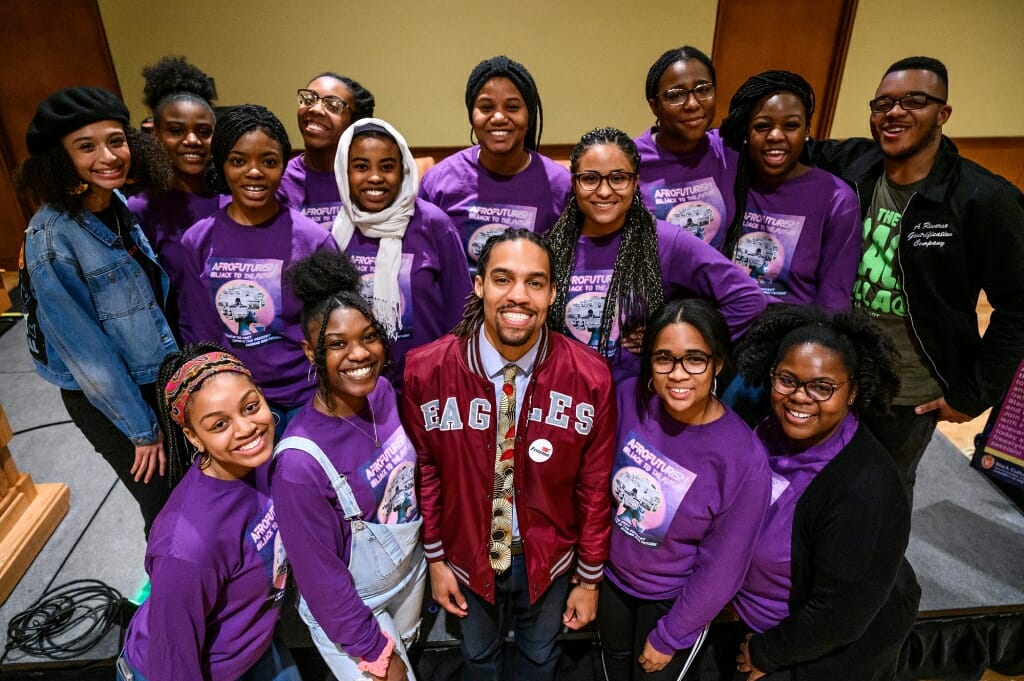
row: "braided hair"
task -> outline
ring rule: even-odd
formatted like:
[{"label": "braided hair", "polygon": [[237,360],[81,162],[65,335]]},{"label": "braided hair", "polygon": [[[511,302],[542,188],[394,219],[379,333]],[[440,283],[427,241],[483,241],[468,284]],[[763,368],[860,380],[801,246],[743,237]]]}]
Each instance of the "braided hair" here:
[{"label": "braided hair", "polygon": [[688,45],[678,48],[673,48],[663,53],[650,68],[648,72],[645,87],[645,95],[648,100],[658,98],[658,84],[665,71],[673,64],[680,61],[688,61],[694,58],[706,67],[710,75],[712,84],[716,84],[716,73],[710,58],[702,51],[694,47]]},{"label": "braided hair", "polygon": [[726,231],[722,251],[728,258],[732,258],[741,233],[746,206],[747,197],[754,173],[748,153],[745,147],[751,118],[762,100],[775,94],[786,93],[796,96],[804,106],[806,123],[809,127],[814,110],[815,99],[812,87],[801,75],[792,72],[773,69],[751,77],[739,88],[731,100],[728,114],[722,122],[719,132],[726,144],[740,152],[734,191],[735,207],[733,219]]},{"label": "braided hair", "polygon": [[223,168],[231,151],[242,136],[254,130],[260,130],[280,144],[283,161],[287,161],[291,154],[291,145],[286,131],[280,120],[268,109],[262,106],[253,104],[245,104],[231,108],[218,119],[211,143],[212,164],[210,169],[209,186],[216,192],[229,195],[230,191],[223,176]]},{"label": "braided hair", "polygon": [[[547,240],[530,230],[522,228],[512,228],[500,232],[490,237],[483,246],[477,261],[477,278],[484,279],[486,276],[492,251],[498,245],[502,243],[520,240],[524,240],[534,244],[544,251],[548,259],[548,273],[553,272],[554,254]],[[480,328],[484,321],[484,308],[483,299],[471,291],[467,296],[464,304],[463,317],[452,331],[453,335],[463,339],[471,337]]]},{"label": "braided hair", "polygon": [[753,385],[768,386],[772,370],[791,348],[806,344],[816,344],[834,351],[839,355],[857,391],[852,410],[859,414],[869,411],[885,413],[899,389],[898,351],[893,341],[865,311],[859,308],[832,316],[815,306],[772,304],[747,333],[737,347],[738,369]]},{"label": "braided hair", "polygon": [[348,77],[340,75],[334,72],[327,71],[318,74],[308,81],[311,83],[320,78],[329,77],[341,82],[346,85],[352,93],[355,104],[355,109],[352,114],[351,121],[353,122],[360,119],[374,117],[375,99],[371,92],[358,82]]},{"label": "braided hair", "polygon": [[[616,307],[621,338],[645,325],[650,315],[664,304],[664,287],[658,251],[658,242],[655,216],[644,206],[639,190],[635,190],[622,229],[622,235],[600,320],[599,349],[605,353],[610,339]],[[584,220],[574,191],[559,218],[548,233],[547,238],[555,257],[553,278],[556,285],[556,297],[548,316],[548,323],[551,328],[564,333],[566,329],[566,310],[570,283],[575,264],[576,251]],[[617,146],[628,157],[633,173],[639,168],[640,155],[633,141],[626,133],[614,128],[599,128],[585,134],[570,153],[570,169],[574,174],[578,171],[580,158],[590,147],[609,144]]]},{"label": "braided hair", "polygon": [[473,69],[468,79],[465,92],[465,101],[471,124],[475,101],[484,85],[493,78],[500,77],[508,78],[518,90],[525,102],[528,113],[528,125],[524,145],[526,149],[536,151],[540,143],[543,126],[543,113],[541,100],[535,81],[525,66],[505,56],[496,56],[481,62]]},{"label": "braided hair", "polygon": [[374,316],[370,305],[360,294],[361,277],[344,253],[319,249],[309,256],[296,262],[284,273],[294,293],[302,303],[300,320],[306,341],[313,348],[314,362],[319,378],[319,390],[328,409],[334,409],[333,399],[327,383],[326,350],[325,338],[329,318],[335,309],[355,309],[365,317],[378,333],[385,350],[385,359],[388,355],[387,334]]},{"label": "braided hair", "polygon": [[176,56],[165,56],[152,65],[143,68],[142,74],[145,79],[143,94],[145,103],[152,113],[155,125],[159,126],[160,115],[165,107],[172,102],[183,101],[196,102],[204,106],[213,113],[212,102],[218,97],[214,80],[199,68],[188,63],[184,57]]}]

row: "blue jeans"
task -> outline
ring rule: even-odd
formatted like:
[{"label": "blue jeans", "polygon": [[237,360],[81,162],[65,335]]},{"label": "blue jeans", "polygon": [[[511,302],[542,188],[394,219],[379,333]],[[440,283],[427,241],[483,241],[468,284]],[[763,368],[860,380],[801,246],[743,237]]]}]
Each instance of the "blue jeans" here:
[{"label": "blue jeans", "polygon": [[488,603],[466,588],[461,589],[468,603],[467,615],[461,622],[462,641],[461,648],[465,663],[465,678],[469,681],[501,681],[504,677],[504,640],[509,627],[508,618],[510,608],[517,654],[513,678],[519,681],[553,681],[561,651],[556,638],[562,626],[562,618],[568,591],[569,575],[565,574],[555,580],[543,595],[532,606],[529,601],[529,588],[524,555],[513,556],[511,567],[496,577],[494,605]]},{"label": "blue jeans", "polygon": [[[262,657],[244,674],[237,681],[302,681],[302,678],[288,648],[275,637]],[[116,663],[117,681],[147,681],[146,677],[130,665],[122,652]]]}]

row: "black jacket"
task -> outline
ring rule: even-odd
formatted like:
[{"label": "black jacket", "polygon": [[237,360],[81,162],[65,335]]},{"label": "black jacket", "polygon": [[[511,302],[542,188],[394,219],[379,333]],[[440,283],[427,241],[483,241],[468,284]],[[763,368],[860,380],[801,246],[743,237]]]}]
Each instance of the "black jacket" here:
[{"label": "black jacket", "polygon": [[[954,143],[943,136],[935,164],[919,190],[911,197],[902,217],[898,276],[903,286],[911,330],[944,391],[947,404],[959,411],[974,417],[999,400],[1024,354],[1024,194],[1007,180],[960,156]],[[865,216],[870,209],[875,183],[883,172],[883,155],[877,143],[862,138],[843,141],[811,142],[808,152],[809,162],[844,178],[857,190]],[[994,311],[984,337],[979,336],[976,309],[980,290],[984,290]]]}]

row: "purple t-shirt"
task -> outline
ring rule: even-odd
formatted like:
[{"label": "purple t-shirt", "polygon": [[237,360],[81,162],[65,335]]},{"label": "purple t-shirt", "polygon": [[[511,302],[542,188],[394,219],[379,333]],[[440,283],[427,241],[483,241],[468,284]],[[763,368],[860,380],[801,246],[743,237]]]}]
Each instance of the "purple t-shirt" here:
[{"label": "purple t-shirt", "polygon": [[[682,297],[699,297],[714,303],[724,317],[734,339],[740,336],[765,309],[765,298],[755,283],[719,252],[687,231],[679,229],[662,221],[657,221],[658,250],[666,301]],[[568,335],[597,349],[600,320],[623,230],[618,230],[614,234],[595,238],[581,235],[578,240],[574,269],[570,279],[565,317]],[[614,323],[605,354],[610,357],[613,376],[616,382],[639,373],[639,361],[633,353],[620,347],[618,324]]]},{"label": "purple t-shirt", "polygon": [[[327,476],[309,453],[286,448],[276,455],[272,471],[272,492],[283,539],[289,551],[297,584],[312,613],[331,641],[354,657],[376,660],[386,643],[372,612],[359,598],[348,569],[352,534]],[[415,486],[415,452],[400,422],[395,392],[383,377],[368,398],[369,408],[344,420],[319,413],[309,401],[291,420],[284,436],[302,436],[317,443],[349,484],[366,521],[396,525],[420,518]],[[383,446],[375,448],[368,435],[376,432]]]},{"label": "purple t-shirt", "polygon": [[186,275],[184,250],[181,244],[183,233],[194,224],[231,202],[230,196],[220,195],[207,195],[173,190],[169,191],[146,191],[127,199],[127,206],[136,216],[169,279],[174,290],[179,290]]},{"label": "purple t-shirt", "polygon": [[306,217],[330,230],[334,220],[341,209],[342,204],[334,171],[316,171],[306,167],[303,154],[289,160],[277,193],[277,198],[282,204],[299,212]]},{"label": "purple t-shirt", "polygon": [[180,292],[179,301],[181,334],[185,342],[210,341],[218,343],[235,353],[250,370],[270,401],[286,407],[300,406],[312,395],[316,384],[307,381],[308,361],[300,345],[304,337],[300,322],[301,303],[295,296],[283,275],[290,265],[320,249],[338,250],[331,233],[295,212],[283,207],[273,219],[260,225],[248,226],[237,223],[222,209],[191,227],[182,239],[189,274]]},{"label": "purple t-shirt", "polygon": [[734,188],[737,170],[738,152],[725,145],[717,130],[709,130],[696,149],[683,155],[661,148],[655,141],[652,128],[635,140],[641,158],[639,183],[644,202],[657,218],[686,229],[719,250],[724,242],[725,231],[735,214]]},{"label": "purple t-shirt", "polygon": [[209,681],[235,681],[259,660],[271,643],[288,574],[288,562],[281,544],[265,465],[241,479],[228,481],[207,476],[195,465],[188,470],[153,523],[144,562],[152,584],[151,595],[134,616],[126,634],[125,653],[129,663],[150,681],[178,681],[182,679],[203,679]]},{"label": "purple t-shirt", "polygon": [[[448,216],[437,207],[418,198],[414,213],[407,227],[402,243],[402,262],[399,274],[399,286],[401,294],[401,323],[397,339],[390,343],[391,364],[386,370],[386,376],[396,388],[400,389],[404,368],[404,357],[409,350],[432,341],[447,333],[461,320],[464,300],[471,290],[471,282],[458,233]],[[345,250],[362,276],[363,294],[368,300],[372,298],[376,257],[380,239],[364,236],[357,228]]]},{"label": "purple t-shirt", "polygon": [[740,237],[733,257],[734,261],[758,283],[771,302],[818,305],[832,313],[850,310],[854,280],[860,259],[860,205],[854,192],[845,182],[820,169],[812,168],[803,175],[772,188],[750,188]]},{"label": "purple t-shirt", "polygon": [[858,419],[851,412],[830,439],[800,452],[793,452],[776,419],[770,416],[758,426],[756,432],[768,451],[768,460],[771,471],[771,500],[763,526],[755,548],[749,570],[741,588],[734,598],[733,604],[741,619],[756,632],[763,632],[777,625],[789,615],[789,601],[791,590],[791,555],[794,515],[798,501],[817,474],[827,466],[850,442],[858,429]]},{"label": "purple t-shirt", "polygon": [[609,566],[605,576],[626,593],[644,600],[677,599],[667,614],[661,618],[650,636],[651,645],[666,655],[693,645],[704,625],[711,621],[735,594],[743,580],[767,506],[771,484],[766,454],[757,437],[736,414],[727,408],[720,418],[704,425],[685,425],[667,415],[656,393],[648,403],[650,413],[641,420],[635,400],[636,379],[630,379],[618,385],[618,446],[611,480],[614,506]]},{"label": "purple t-shirt", "polygon": [[541,234],[546,233],[558,218],[567,201],[571,186],[568,169],[536,152],[530,151],[531,161],[525,170],[510,176],[493,174],[478,162],[479,146],[472,146],[444,159],[425,174],[420,185],[420,197],[439,207],[449,215],[460,234],[471,270],[475,272],[476,260],[483,245],[491,235],[509,228],[525,228]]}]

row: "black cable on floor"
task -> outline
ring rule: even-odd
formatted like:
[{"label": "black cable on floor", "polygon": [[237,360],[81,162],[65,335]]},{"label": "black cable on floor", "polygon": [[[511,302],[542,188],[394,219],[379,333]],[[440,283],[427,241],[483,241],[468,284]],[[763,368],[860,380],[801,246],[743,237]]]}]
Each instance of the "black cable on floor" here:
[{"label": "black cable on floor", "polygon": [[74,423],[71,419],[61,421],[33,426],[12,432],[12,437],[16,436],[37,430],[60,425],[64,425]]}]

